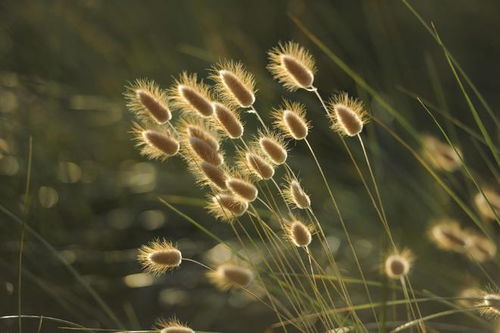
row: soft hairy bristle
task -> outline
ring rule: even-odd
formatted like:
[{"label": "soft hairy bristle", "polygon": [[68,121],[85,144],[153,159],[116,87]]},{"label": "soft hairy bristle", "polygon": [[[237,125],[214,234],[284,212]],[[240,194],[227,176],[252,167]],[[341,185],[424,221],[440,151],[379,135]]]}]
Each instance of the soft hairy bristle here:
[{"label": "soft hairy bristle", "polygon": [[158,329],[160,333],[194,333],[195,331],[190,328],[186,325],[178,321],[177,319],[173,318],[174,319],[164,320],[159,320],[156,325],[155,324],[157,330]]},{"label": "soft hairy bristle", "polygon": [[239,197],[244,200],[251,202],[257,198],[258,194],[258,190],[253,184],[246,180],[240,178],[232,177],[226,180],[226,184],[228,188],[231,192]]},{"label": "soft hairy bristle", "polygon": [[471,260],[482,263],[491,260],[495,257],[497,250],[496,244],[490,239],[485,236],[470,232],[468,239],[468,241],[465,253]]},{"label": "soft hairy bristle", "polygon": [[489,317],[496,317],[500,316],[500,294],[496,293],[489,293],[482,296],[482,302],[478,305],[486,306],[481,311],[483,314]]},{"label": "soft hairy bristle", "polygon": [[223,162],[223,158],[221,154],[216,150],[214,150],[212,146],[205,141],[197,137],[193,136],[189,138],[189,146],[196,156],[200,159],[215,166],[220,166]]},{"label": "soft hairy bristle", "polygon": [[162,124],[172,119],[172,116],[168,104],[167,94],[159,88],[157,84],[153,81],[140,79],[136,81],[128,87],[125,96],[129,110],[136,114],[138,118],[146,122],[150,121],[152,118],[157,124]]},{"label": "soft hairy bristle", "polygon": [[484,189],[481,193],[477,193],[474,198],[474,202],[476,206],[482,217],[488,220],[494,220],[500,217],[500,194],[491,189]]},{"label": "soft hairy bristle", "polygon": [[214,103],[215,120],[217,120],[217,124],[226,134],[226,135],[232,139],[240,138],[243,134],[244,128],[241,122],[237,113],[220,103]]},{"label": "soft hairy bristle", "polygon": [[384,266],[384,271],[387,276],[392,279],[399,279],[407,275],[411,269],[412,257],[411,252],[405,249],[403,252],[390,255],[386,258]]},{"label": "soft hairy bristle", "polygon": [[307,247],[311,243],[312,239],[312,235],[309,227],[305,225],[305,224],[297,220],[290,223],[287,227],[287,233],[290,240],[295,246],[300,247]]},{"label": "soft hairy bristle", "polygon": [[294,102],[290,102],[285,100],[282,107],[273,110],[273,117],[275,120],[275,125],[287,136],[296,140],[301,140],[307,137],[309,129],[309,125],[305,117],[305,106],[302,104]]},{"label": "soft hairy bristle", "polygon": [[229,222],[233,221],[235,218],[240,216],[244,214],[248,208],[248,203],[230,194],[220,194],[212,197],[209,202],[208,209],[214,216],[221,220]]},{"label": "soft hairy bristle", "polygon": [[335,96],[330,100],[328,109],[330,118],[332,125],[331,124],[332,129],[338,132],[339,134],[349,136],[355,136],[361,133],[364,125],[367,121],[366,112],[362,103],[355,99],[349,97],[347,93],[343,92]]},{"label": "soft hairy bristle", "polygon": [[241,62],[227,61],[223,61],[213,67],[210,78],[216,82],[216,87],[217,91],[223,99],[226,104],[232,107],[238,107],[247,108],[252,106],[255,101],[255,83],[253,75],[246,70]]},{"label": "soft hairy bristle", "polygon": [[261,135],[258,141],[259,145],[262,150],[273,163],[280,165],[286,162],[287,156],[287,152],[286,147],[283,141],[276,136],[271,136]]},{"label": "soft hairy bristle", "polygon": [[273,165],[269,163],[266,159],[254,152],[244,152],[242,158],[244,158],[243,164],[256,176],[261,179],[271,179],[274,175],[274,169]]},{"label": "soft hairy bristle", "polygon": [[214,113],[212,102],[213,99],[209,88],[204,82],[198,82],[197,75],[184,72],[180,76],[176,81],[173,88],[169,90],[174,102],[174,106],[184,111],[204,117],[208,117]]},{"label": "soft hairy bristle", "polygon": [[444,250],[458,252],[460,253],[465,251],[470,241],[470,238],[467,232],[462,229],[457,221],[450,219],[440,219],[442,220],[435,221],[432,226],[429,230],[429,237],[437,247]]},{"label": "soft hairy bristle", "polygon": [[283,192],[288,203],[295,205],[298,209],[307,209],[311,207],[311,201],[309,196],[305,193],[300,184],[296,179],[288,179],[288,185]]},{"label": "soft hairy bristle", "polygon": [[203,160],[200,164],[200,168],[204,174],[207,179],[217,187],[222,190],[228,189],[227,188],[226,184],[227,176],[225,172],[221,167],[215,166],[214,165],[204,161]]},{"label": "soft hairy bristle", "polygon": [[227,290],[231,288],[244,288],[248,286],[253,280],[254,276],[253,272],[248,268],[237,264],[225,263],[227,264],[222,264],[217,267],[216,270],[208,272],[207,275],[208,279],[221,290]]},{"label": "soft hairy bristle", "polygon": [[178,140],[171,135],[170,132],[163,128],[159,127],[151,127],[155,129],[146,129],[135,123],[132,132],[136,144],[140,149],[141,154],[151,159],[157,159],[163,161],[170,157],[175,155],[179,152],[180,146]]},{"label": "soft hairy bristle", "polygon": [[147,245],[143,245],[139,250],[138,259],[142,265],[144,270],[155,275],[160,275],[168,270],[179,266],[182,261],[182,253],[168,241],[164,240],[156,240],[151,242]]},{"label": "soft hairy bristle", "polygon": [[203,141],[208,145],[214,150],[218,151],[220,147],[218,140],[218,139],[207,130],[201,126],[194,124],[187,124],[185,127],[187,131],[187,135],[190,137],[195,137]]},{"label": "soft hairy bristle", "polygon": [[306,89],[313,89],[314,75],[316,71],[314,60],[307,50],[298,44],[293,42],[289,42],[285,43],[282,43],[268,52],[270,62],[267,68],[278,81],[283,84],[284,87],[291,91],[294,91],[301,88]]},{"label": "soft hairy bristle", "polygon": [[461,156],[462,154],[460,150],[445,143],[430,135],[424,135],[421,140],[422,144],[422,154],[433,168],[440,170],[451,172],[456,170],[461,167],[462,163]]}]

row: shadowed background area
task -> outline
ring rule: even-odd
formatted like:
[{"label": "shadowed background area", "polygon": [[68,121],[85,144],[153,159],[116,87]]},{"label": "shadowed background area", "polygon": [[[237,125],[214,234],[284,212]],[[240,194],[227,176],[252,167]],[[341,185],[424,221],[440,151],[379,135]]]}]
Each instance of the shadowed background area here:
[{"label": "shadowed background area", "polygon": [[[26,221],[22,277],[22,313],[64,318],[89,327],[119,328],[83,285],[91,285],[126,329],[149,329],[157,318],[175,316],[199,330],[227,332],[260,332],[277,320],[270,310],[240,293],[222,293],[206,282],[203,269],[187,262],[178,270],[156,279],[143,275],[135,257],[139,246],[158,236],[175,240],[186,256],[207,262],[207,251],[218,244],[158,201],[159,194],[223,239],[234,240],[230,229],[207,214],[203,209],[206,192],[197,187],[181,159],[171,159],[167,163],[153,162],[139,156],[129,133],[133,116],[127,112],[122,95],[126,84],[138,78],[152,78],[163,88],[168,88],[179,73],[185,70],[206,77],[208,67],[221,58],[240,59],[257,78],[257,108],[267,120],[272,108],[281,102],[282,96],[305,103],[313,126],[311,137],[326,172],[334,184],[361,261],[371,279],[381,280],[378,267],[385,250],[380,248],[384,232],[342,145],[328,126],[323,113],[313,95],[303,91],[290,95],[266,72],[267,50],[281,41],[295,40],[311,51],[318,63],[317,85],[324,96],[344,90],[363,99],[372,112],[399,130],[389,115],[307,38],[290,17],[297,18],[345,61],[396,108],[420,132],[439,133],[437,128],[416,100],[403,91],[411,91],[441,108],[449,110],[454,118],[474,128],[472,118],[443,55],[442,50],[401,2],[380,0],[310,1],[303,0],[205,1],[45,1],[7,0],[0,2],[0,205],[0,315],[18,313],[18,270],[21,227],[4,209]],[[479,269],[459,256],[437,251],[424,237],[427,220],[446,215],[468,221],[422,167],[389,136],[370,124],[365,134],[397,243],[412,248],[419,256],[413,275],[414,287],[452,296],[461,288],[474,283],[485,284],[474,276]],[[491,105],[500,105],[498,90],[500,40],[499,1],[442,0],[414,3],[424,18],[435,23],[440,36]],[[319,216],[334,244],[337,257],[350,274],[348,251],[314,165],[303,144],[292,144],[291,163],[308,188]],[[456,138],[483,184],[491,182],[476,144],[460,131]],[[459,178],[453,181],[463,199],[470,203],[471,190]],[[17,332],[16,320],[1,320],[0,332]],[[56,249],[52,253],[30,230],[33,229]],[[38,326],[38,320],[25,320],[26,333]],[[56,331],[57,324],[44,323],[42,332]],[[70,264],[80,273],[80,282],[63,263]],[[255,120],[244,115],[248,128],[257,128]],[[30,139],[32,143],[32,169],[28,172]],[[27,175],[31,175],[26,204],[25,192]],[[440,310],[439,305],[431,305],[426,312]],[[353,150],[361,157],[356,142],[352,141]],[[451,265],[446,271],[440,271],[444,262]],[[454,321],[467,320],[458,315]]]}]

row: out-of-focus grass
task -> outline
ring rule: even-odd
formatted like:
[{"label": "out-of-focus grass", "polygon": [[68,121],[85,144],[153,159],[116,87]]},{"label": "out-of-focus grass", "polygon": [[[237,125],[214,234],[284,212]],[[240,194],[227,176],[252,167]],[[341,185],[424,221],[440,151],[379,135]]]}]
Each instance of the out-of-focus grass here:
[{"label": "out-of-focus grass", "polygon": [[[206,75],[205,69],[222,56],[242,60],[257,77],[258,105],[265,118],[283,95],[307,103],[314,130],[315,147],[328,174],[334,176],[341,203],[363,266],[374,279],[378,279],[377,260],[371,253],[383,233],[372,206],[359,209],[359,202],[368,200],[342,146],[324,123],[323,114],[312,95],[301,92],[290,96],[265,72],[266,50],[281,40],[297,40],[309,48],[317,59],[320,69],[316,83],[325,95],[344,89],[371,103],[372,113],[398,131],[402,129],[388,113],[308,39],[289,16],[297,17],[407,119],[415,131],[439,134],[439,129],[417,101],[401,92],[402,88],[425,99],[453,119],[479,132],[439,46],[402,3],[381,1],[183,1],[30,1],[6,0],[0,6],[0,203],[20,217],[28,163],[29,137],[33,137],[33,162],[29,213],[25,222],[58,250],[59,256],[76,268],[87,283],[99,293],[128,329],[148,328],[156,317],[177,314],[181,319],[208,330],[253,332],[269,325],[275,318],[267,309],[241,296],[221,294],[208,285],[198,267],[187,265],[147,286],[131,288],[123,277],[139,272],[134,249],[160,233],[178,241],[187,256],[198,258],[217,243],[158,203],[158,195],[192,198],[188,200],[169,200],[223,239],[231,239],[230,231],[206,215],[196,202],[204,196],[195,187],[181,160],[173,160],[165,165],[144,160],[134,151],[129,132],[130,117],[121,98],[124,84],[138,77],[149,77],[168,88],[172,77],[184,69]],[[419,254],[412,278],[415,284],[445,295],[454,295],[464,286],[487,283],[480,270],[460,256],[438,252],[424,238],[428,219],[450,214],[472,227],[472,223],[416,162],[387,134],[368,125],[368,144],[395,238]],[[433,21],[445,43],[491,106],[500,105],[497,81],[500,71],[497,60],[500,48],[497,36],[499,3],[495,1],[448,1],[414,3],[425,19]],[[89,327],[116,326],[84,288],[33,235],[26,233],[24,243],[22,313],[49,315],[75,321]],[[4,214],[0,222],[1,239],[0,313],[17,313],[17,257],[21,228]],[[292,165],[308,185],[322,222],[331,220],[325,193],[305,149],[301,146],[293,150]],[[466,153],[465,158],[482,185],[496,179],[481,156],[491,159],[487,147],[464,131],[456,130],[452,137]],[[475,190],[459,177],[446,180],[468,205]],[[342,234],[326,225],[334,243],[339,244],[336,257],[347,262],[348,254]],[[486,122],[486,128],[498,148],[498,132],[493,122]],[[16,321],[0,321],[0,327],[16,327]],[[39,324],[35,321],[22,325],[26,332]],[[442,309],[438,305],[430,305],[428,313]],[[462,315],[454,317],[459,322],[467,322]],[[481,107],[481,115],[487,120],[488,113]]]}]

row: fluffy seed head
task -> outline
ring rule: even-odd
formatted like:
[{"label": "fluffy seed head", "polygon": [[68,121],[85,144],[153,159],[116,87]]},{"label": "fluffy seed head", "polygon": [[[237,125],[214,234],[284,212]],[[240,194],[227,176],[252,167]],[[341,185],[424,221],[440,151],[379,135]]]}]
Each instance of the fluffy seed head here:
[{"label": "fluffy seed head", "polygon": [[208,279],[221,290],[227,290],[231,288],[244,288],[248,286],[252,281],[254,277],[253,273],[249,268],[236,264],[226,263],[220,265],[213,271],[208,272],[207,275]]},{"label": "fluffy seed head", "polygon": [[265,158],[260,154],[260,150],[253,143],[248,146],[248,149],[243,150],[239,150],[237,154],[237,168],[240,172],[254,176],[255,180],[269,179],[274,176],[274,166]]},{"label": "fluffy seed head", "polygon": [[232,139],[240,138],[243,134],[244,128],[241,122],[237,113],[220,103],[214,102],[214,114],[216,121],[216,125],[221,128],[226,135]]},{"label": "fluffy seed head", "polygon": [[283,192],[287,201],[295,206],[300,209],[307,209],[311,207],[311,201],[309,196],[305,193],[300,184],[296,179],[291,178],[287,180],[288,185]]},{"label": "fluffy seed head", "polygon": [[217,151],[212,148],[207,142],[197,137],[191,136],[188,143],[191,150],[195,155],[197,157],[202,160],[215,166],[220,166],[223,162],[223,158],[221,154]]},{"label": "fluffy seed head", "polygon": [[470,241],[469,240],[470,238],[467,232],[466,232],[460,227],[459,223],[454,220],[450,219],[442,219],[434,222],[432,226],[429,230],[429,236],[432,242],[439,248],[444,250],[458,252],[460,253],[465,251]]},{"label": "fluffy seed head", "polygon": [[212,150],[218,151],[220,147],[218,138],[211,133],[208,129],[203,127],[203,126],[191,123],[189,123],[184,126],[183,124],[181,127],[185,128],[186,134],[189,137],[195,137],[203,141],[208,145],[209,145]]},{"label": "fluffy seed head", "polygon": [[400,253],[395,253],[388,256],[385,261],[384,266],[384,271],[387,276],[392,279],[399,279],[407,275],[411,269],[411,265],[413,260],[411,252],[409,250],[405,250]]},{"label": "fluffy seed head", "polygon": [[288,42],[286,43],[280,43],[279,45],[268,52],[270,62],[267,67],[275,79],[282,83],[284,87],[291,91],[294,91],[301,88],[306,89],[310,89],[313,87],[314,79],[314,75],[316,72],[315,63],[313,58],[308,51],[298,44],[293,42]]},{"label": "fluffy seed head", "polygon": [[176,81],[173,88],[170,89],[170,95],[172,95],[174,106],[189,113],[204,117],[210,117],[213,113],[212,96],[209,88],[204,82],[198,82],[197,75],[195,74],[189,74],[184,71]]},{"label": "fluffy seed head", "polygon": [[490,189],[484,189],[482,193],[477,193],[474,198],[474,202],[478,210],[483,217],[488,220],[494,220],[500,217],[500,194]]},{"label": "fluffy seed head", "polygon": [[295,246],[300,247],[306,247],[310,244],[312,240],[312,236],[311,232],[310,227],[299,221],[295,220],[287,225],[287,234],[289,239]]},{"label": "fluffy seed head", "polygon": [[285,144],[283,140],[279,136],[275,135],[260,135],[258,142],[261,149],[272,162],[278,165],[285,163],[287,156],[287,152]]},{"label": "fluffy seed head", "polygon": [[160,89],[154,81],[144,80],[139,79],[129,86],[127,88],[125,95],[128,109],[137,115],[138,118],[146,122],[150,121],[152,118],[157,124],[162,124],[172,119],[172,116],[168,104],[168,99],[166,93]]},{"label": "fluffy seed head", "polygon": [[176,319],[174,318],[175,319],[165,320],[160,320],[156,325],[156,329],[158,329],[160,333],[195,333],[195,331],[190,328],[184,324],[183,324]]},{"label": "fluffy seed head", "polygon": [[305,117],[305,106],[302,104],[294,102],[290,102],[285,100],[282,107],[274,110],[273,112],[273,116],[275,120],[275,125],[287,136],[293,139],[297,140],[301,140],[305,138],[308,134],[309,128],[310,126]]},{"label": "fluffy seed head", "polygon": [[494,242],[485,236],[474,233],[471,233],[468,239],[468,243],[466,248],[465,253],[471,260],[479,262],[485,262],[493,259],[496,254],[497,248]]},{"label": "fluffy seed head", "polygon": [[335,96],[330,100],[328,109],[329,111],[329,115],[332,125],[331,124],[332,129],[338,132],[339,134],[349,136],[357,136],[362,130],[364,125],[367,121],[366,112],[362,102],[349,97],[347,93],[343,92]]},{"label": "fluffy seed head", "polygon": [[435,169],[440,170],[452,172],[458,169],[462,164],[461,156],[462,154],[460,150],[449,145],[430,135],[424,135],[421,140],[422,144],[422,154],[425,158]]},{"label": "fluffy seed head", "polygon": [[226,184],[229,190],[240,198],[246,201],[251,202],[257,198],[258,194],[258,190],[253,184],[246,180],[239,178],[235,177],[231,177],[226,180]]},{"label": "fluffy seed head", "polygon": [[224,165],[216,166],[204,161],[190,160],[188,161],[190,170],[195,176],[199,183],[203,185],[210,186],[222,191],[227,189],[226,183],[227,175]]},{"label": "fluffy seed head", "polygon": [[182,253],[168,241],[164,240],[155,240],[146,245],[144,245],[139,249],[138,260],[142,265],[144,270],[155,275],[159,275],[162,274],[168,270],[180,266],[182,259]]},{"label": "fluffy seed head", "polygon": [[230,194],[221,194],[211,197],[209,204],[207,208],[215,217],[223,221],[232,222],[235,218],[244,214],[248,208],[248,203]]},{"label": "fluffy seed head", "polygon": [[177,154],[180,148],[180,144],[170,133],[170,132],[160,127],[154,127],[154,129],[146,129],[135,123],[132,132],[137,146],[140,147],[140,153],[145,156],[151,159],[157,159],[163,161],[172,156]]},{"label": "fluffy seed head", "polygon": [[496,317],[500,316],[500,294],[496,293],[489,293],[482,296],[482,301],[479,305],[485,306],[485,308],[481,309],[481,312],[485,315],[489,317]]},{"label": "fluffy seed head", "polygon": [[221,96],[226,104],[232,107],[238,107],[247,108],[253,105],[255,101],[255,97],[254,93],[255,89],[255,83],[253,75],[246,70],[241,62],[227,61],[222,61],[212,69],[211,79],[215,81],[217,91]]}]

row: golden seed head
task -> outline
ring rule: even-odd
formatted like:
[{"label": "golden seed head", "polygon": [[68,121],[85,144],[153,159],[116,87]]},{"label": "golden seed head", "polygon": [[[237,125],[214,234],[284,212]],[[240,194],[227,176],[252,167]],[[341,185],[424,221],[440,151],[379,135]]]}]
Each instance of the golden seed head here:
[{"label": "golden seed head", "polygon": [[191,136],[188,143],[191,150],[197,158],[211,164],[215,166],[220,166],[224,162],[222,154],[215,150],[205,141],[197,137]]},{"label": "golden seed head", "polygon": [[225,183],[227,179],[227,176],[224,170],[220,167],[218,167],[204,161],[200,162],[200,167],[207,179],[211,181],[215,186],[222,190],[228,189],[227,188],[226,183]]},{"label": "golden seed head", "polygon": [[309,227],[303,223],[297,220],[295,220],[287,225],[287,231],[288,237],[293,244],[298,247],[307,247],[311,243],[312,239],[312,235]]},{"label": "golden seed head", "polygon": [[159,275],[162,274],[168,270],[179,266],[182,261],[182,253],[168,241],[164,240],[155,240],[147,245],[143,245],[139,250],[138,259],[142,265],[144,270],[155,275]]},{"label": "golden seed head", "polygon": [[456,170],[461,167],[462,163],[461,157],[462,153],[459,149],[455,147],[455,148],[445,143],[430,135],[424,135],[421,140],[422,144],[422,154],[426,160],[430,163],[432,167],[436,169],[445,171],[452,172]]},{"label": "golden seed head", "polygon": [[255,83],[253,75],[246,70],[241,62],[227,61],[223,61],[212,68],[211,79],[215,81],[217,91],[220,95],[225,103],[231,107],[238,107],[247,108],[252,106],[255,101]]},{"label": "golden seed head", "polygon": [[482,193],[477,193],[474,198],[474,202],[478,210],[483,218],[490,220],[494,220],[500,217],[500,194],[490,189],[484,189]]},{"label": "golden seed head", "polygon": [[137,80],[127,88],[125,95],[128,109],[137,115],[140,120],[147,122],[153,119],[156,123],[161,124],[171,120],[172,116],[168,106],[168,99],[166,93],[160,89],[154,81],[144,80]]},{"label": "golden seed head", "polygon": [[407,275],[411,269],[411,265],[413,260],[411,252],[409,250],[405,250],[400,253],[395,253],[388,256],[385,261],[384,265],[384,269],[385,273],[389,278],[394,279],[399,279]]},{"label": "golden seed head", "polygon": [[184,324],[178,321],[177,319],[173,318],[174,319],[166,320],[162,320],[158,321],[156,325],[156,329],[158,329],[160,333],[194,333],[196,332]]},{"label": "golden seed head", "polygon": [[259,145],[262,150],[271,161],[275,164],[280,165],[286,162],[287,156],[287,150],[284,142],[279,136],[275,135],[261,135],[258,140]]},{"label": "golden seed head", "polygon": [[310,53],[297,43],[291,42],[281,43],[276,47],[269,51],[268,55],[270,62],[267,68],[272,73],[273,77],[283,84],[284,87],[291,91],[294,91],[301,88],[305,89],[309,89],[313,88],[314,78],[316,71],[314,60]]},{"label": "golden seed head", "polygon": [[482,297],[482,301],[479,305],[485,306],[485,308],[482,308],[481,311],[483,314],[489,317],[496,317],[500,316],[500,294],[496,293],[487,293],[489,294],[484,294]]},{"label": "golden seed head", "polygon": [[151,159],[157,159],[163,161],[168,158],[177,154],[180,148],[179,142],[166,129],[159,127],[151,127],[155,129],[146,129],[135,123],[132,132],[137,146],[140,147],[140,153],[145,156]]},{"label": "golden seed head", "polygon": [[287,180],[288,184],[287,188],[283,191],[287,201],[295,206],[300,209],[307,209],[311,207],[311,201],[309,195],[307,195],[300,184],[296,179],[291,178]]},{"label": "golden seed head", "polygon": [[216,125],[218,125],[226,135],[232,139],[240,138],[243,134],[244,128],[241,122],[237,113],[220,103],[215,102],[214,105],[214,114],[216,121]]},{"label": "golden seed head", "polygon": [[458,252],[460,253],[465,251],[470,241],[470,238],[467,232],[466,232],[460,227],[459,223],[454,220],[450,219],[440,219],[442,220],[435,221],[432,226],[429,230],[429,236],[431,240],[437,247],[444,250]]},{"label": "golden seed head", "polygon": [[246,173],[248,171],[251,175],[255,176],[256,180],[269,179],[274,176],[274,168],[272,164],[259,154],[259,150],[254,147],[250,145],[248,150],[244,150],[238,151],[237,163],[238,169],[242,172]]},{"label": "golden seed head", "polygon": [[285,100],[282,107],[274,110],[273,112],[273,116],[275,120],[275,125],[287,136],[291,138],[296,140],[300,140],[304,139],[308,135],[309,127],[310,126],[305,117],[305,106],[302,104],[294,102],[290,102]]},{"label": "golden seed head", "polygon": [[257,198],[258,194],[258,190],[253,184],[246,180],[239,178],[231,177],[226,180],[226,184],[229,190],[243,200],[250,202],[253,202]]},{"label": "golden seed head", "polygon": [[186,124],[185,128],[187,132],[186,134],[189,138],[194,137],[195,137],[203,141],[208,145],[209,145],[212,150],[218,151],[220,147],[218,138],[213,135],[210,131],[199,125],[193,124]]},{"label": "golden seed head", "polygon": [[491,240],[485,236],[474,233],[471,233],[468,239],[468,243],[466,248],[465,253],[471,260],[482,263],[491,260],[495,257],[497,250],[496,244]]},{"label": "golden seed head", "polygon": [[220,265],[213,271],[208,272],[207,275],[208,279],[221,290],[227,290],[231,288],[244,288],[248,286],[253,280],[254,276],[253,272],[249,268],[236,264],[226,263]]},{"label": "golden seed head", "polygon": [[343,92],[335,96],[330,100],[328,109],[329,111],[329,116],[332,123],[331,128],[342,135],[351,136],[355,136],[361,133],[364,125],[367,121],[367,114],[363,105],[360,101],[349,97],[347,93]]},{"label": "golden seed head", "polygon": [[183,72],[175,83],[174,87],[170,89],[170,94],[172,95],[174,106],[189,113],[204,117],[210,117],[213,113],[212,96],[208,85],[202,82],[198,82],[197,75],[195,74],[190,74]]},{"label": "golden seed head", "polygon": [[232,222],[235,218],[240,216],[244,214],[248,208],[248,203],[230,194],[220,194],[212,197],[209,202],[208,209],[215,217],[221,220],[228,222]]}]

